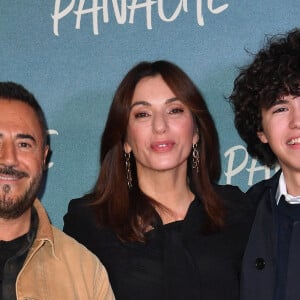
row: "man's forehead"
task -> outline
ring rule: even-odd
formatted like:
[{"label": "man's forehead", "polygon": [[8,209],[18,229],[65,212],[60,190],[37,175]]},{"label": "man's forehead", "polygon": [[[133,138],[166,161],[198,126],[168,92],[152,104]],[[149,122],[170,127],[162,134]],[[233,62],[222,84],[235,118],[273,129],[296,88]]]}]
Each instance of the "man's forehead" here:
[{"label": "man's forehead", "polygon": [[20,101],[14,100],[10,100],[0,99],[0,131],[4,129],[4,128],[8,129],[8,128],[28,131],[32,134],[38,134],[42,131],[39,120],[35,112],[32,107],[25,103]]},{"label": "man's forehead", "polygon": [[10,99],[0,98],[0,105],[1,109],[0,112],[2,116],[5,116],[5,114],[13,114],[22,116],[22,114],[24,118],[31,119],[36,119],[38,122],[38,118],[35,111],[34,110],[30,105],[22,101],[15,99]]}]

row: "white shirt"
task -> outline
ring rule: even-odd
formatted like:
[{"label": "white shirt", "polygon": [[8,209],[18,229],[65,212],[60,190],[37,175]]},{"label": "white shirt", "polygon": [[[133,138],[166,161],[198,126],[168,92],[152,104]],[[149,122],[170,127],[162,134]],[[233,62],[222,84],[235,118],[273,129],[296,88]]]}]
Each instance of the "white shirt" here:
[{"label": "white shirt", "polygon": [[288,203],[293,204],[300,204],[300,195],[298,196],[293,196],[287,193],[286,184],[283,172],[282,172],[279,179],[279,182],[276,194],[276,198],[277,206],[282,195],[285,196],[285,199]]}]

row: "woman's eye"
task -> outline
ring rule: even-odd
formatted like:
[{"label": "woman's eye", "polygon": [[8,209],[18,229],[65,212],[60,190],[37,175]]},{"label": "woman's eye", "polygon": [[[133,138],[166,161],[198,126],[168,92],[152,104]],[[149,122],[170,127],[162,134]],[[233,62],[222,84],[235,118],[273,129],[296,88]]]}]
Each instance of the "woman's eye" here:
[{"label": "woman's eye", "polygon": [[134,116],[136,118],[144,118],[149,116],[149,113],[143,112],[137,112],[139,113],[135,113]]},{"label": "woman's eye", "polygon": [[176,114],[184,112],[184,109],[182,108],[173,108],[175,109],[171,109],[169,113],[172,114]]}]

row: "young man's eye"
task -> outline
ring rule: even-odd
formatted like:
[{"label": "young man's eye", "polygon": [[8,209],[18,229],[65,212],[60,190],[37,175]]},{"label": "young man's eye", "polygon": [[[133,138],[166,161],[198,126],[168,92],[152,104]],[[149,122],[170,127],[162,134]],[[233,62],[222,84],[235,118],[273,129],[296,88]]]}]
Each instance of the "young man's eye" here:
[{"label": "young man's eye", "polygon": [[273,113],[280,113],[288,110],[286,109],[288,108],[283,107],[279,107],[279,108],[274,109]]}]

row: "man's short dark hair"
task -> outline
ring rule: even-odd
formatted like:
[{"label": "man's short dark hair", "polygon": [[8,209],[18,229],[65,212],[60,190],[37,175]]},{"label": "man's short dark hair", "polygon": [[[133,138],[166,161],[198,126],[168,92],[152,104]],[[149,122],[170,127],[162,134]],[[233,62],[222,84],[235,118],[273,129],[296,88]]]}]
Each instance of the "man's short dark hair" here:
[{"label": "man's short dark hair", "polygon": [[47,138],[47,124],[44,113],[41,107],[32,93],[31,93],[27,90],[21,85],[13,82],[0,82],[0,101],[6,99],[14,101],[19,101],[25,103],[31,107],[34,111],[35,112],[40,124],[43,134],[43,144],[45,145],[48,143]]}]

